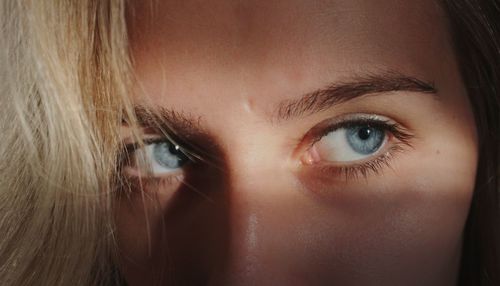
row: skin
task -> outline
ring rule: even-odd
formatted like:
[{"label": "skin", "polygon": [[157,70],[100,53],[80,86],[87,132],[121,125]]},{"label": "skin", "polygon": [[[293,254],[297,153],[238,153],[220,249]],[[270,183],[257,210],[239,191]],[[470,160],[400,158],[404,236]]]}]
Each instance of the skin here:
[{"label": "skin", "polygon": [[[132,1],[128,17],[132,53],[137,80],[133,94],[133,102],[153,108],[167,108],[194,120],[199,131],[184,135],[182,130],[177,130],[183,140],[200,147],[211,162],[195,164],[160,178],[137,178],[141,173],[133,163],[124,167],[124,174],[130,178],[132,190],[119,198],[116,216],[121,270],[129,285],[456,285],[462,244],[462,234],[473,190],[477,163],[477,141],[472,112],[460,78],[443,12],[434,1],[372,0],[278,1],[250,0],[188,1]],[[335,169],[350,162],[323,162],[319,164],[309,162],[310,131],[324,121],[358,113],[382,115],[401,125],[411,134],[410,145],[404,145],[377,171],[354,177],[341,176]],[[388,70],[434,83],[438,93],[434,95],[405,91],[387,92],[356,98],[315,113],[285,120],[274,120],[275,107],[285,100],[294,100],[311,91],[342,81],[348,81],[365,74],[379,74]],[[150,128],[142,130],[143,138],[158,138],[159,134]],[[124,141],[130,141],[129,128],[124,126]],[[388,145],[397,144],[397,139],[391,136]]]}]

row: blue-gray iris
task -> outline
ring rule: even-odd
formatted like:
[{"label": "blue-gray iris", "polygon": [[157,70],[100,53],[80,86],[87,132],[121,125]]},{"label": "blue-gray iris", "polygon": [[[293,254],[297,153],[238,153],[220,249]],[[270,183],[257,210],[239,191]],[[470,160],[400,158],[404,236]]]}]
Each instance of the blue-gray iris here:
[{"label": "blue-gray iris", "polygon": [[153,150],[153,154],[156,162],[162,166],[167,168],[174,169],[182,167],[188,160],[187,156],[175,145],[169,142],[162,142],[160,143],[154,144]]},{"label": "blue-gray iris", "polygon": [[346,128],[346,138],[349,145],[354,151],[360,154],[367,155],[374,153],[379,149],[383,142],[385,137],[385,131],[373,127],[367,126],[356,126],[354,127]]}]

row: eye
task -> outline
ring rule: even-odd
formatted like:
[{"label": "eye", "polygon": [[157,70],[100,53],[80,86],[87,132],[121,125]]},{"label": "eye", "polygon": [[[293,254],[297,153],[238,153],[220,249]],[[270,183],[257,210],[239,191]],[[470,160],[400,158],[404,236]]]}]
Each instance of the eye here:
[{"label": "eye", "polygon": [[344,127],[330,132],[321,138],[315,145],[315,150],[318,156],[323,160],[338,162],[357,161],[371,156],[381,149],[385,143],[387,137],[386,132],[383,128],[376,127],[366,123],[360,123],[360,124],[348,127]]},{"label": "eye", "polygon": [[321,123],[310,131],[308,138],[313,138],[312,143],[306,151],[303,157],[303,162],[308,165],[320,165],[334,171],[338,171],[350,176],[356,176],[360,173],[366,176],[369,171],[378,172],[380,168],[388,165],[388,161],[396,151],[403,151],[402,145],[410,145],[410,141],[413,137],[408,130],[404,128],[399,124],[387,118],[376,115],[351,115],[339,120],[330,120],[325,123]]},{"label": "eye", "polygon": [[127,162],[124,167],[128,173],[137,176],[143,176],[147,174],[152,177],[158,177],[180,172],[185,165],[191,161],[181,147],[167,139],[161,138],[163,139],[145,140],[144,145],[141,147],[135,144],[127,147]]}]

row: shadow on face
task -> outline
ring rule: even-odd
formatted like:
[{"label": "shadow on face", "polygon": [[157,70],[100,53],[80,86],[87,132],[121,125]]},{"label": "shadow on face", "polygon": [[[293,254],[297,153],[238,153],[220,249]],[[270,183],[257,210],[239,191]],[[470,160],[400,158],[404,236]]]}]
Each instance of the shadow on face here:
[{"label": "shadow on face", "polygon": [[[138,112],[146,145],[128,154],[133,158],[143,151],[150,173],[132,160],[123,170],[132,187],[128,195],[120,198],[116,214],[121,270],[130,285],[456,285],[463,229],[473,189],[477,159],[477,144],[473,119],[451,47],[443,10],[433,1],[279,1],[132,1],[128,16],[132,53],[137,81],[133,98],[138,110],[149,110],[150,116]],[[164,127],[156,129],[150,118]],[[159,129],[167,130],[167,138]]]}]

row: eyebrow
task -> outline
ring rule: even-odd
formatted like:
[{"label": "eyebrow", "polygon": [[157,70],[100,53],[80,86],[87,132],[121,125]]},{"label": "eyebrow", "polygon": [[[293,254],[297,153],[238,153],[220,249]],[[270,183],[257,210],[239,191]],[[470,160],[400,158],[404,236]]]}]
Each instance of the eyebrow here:
[{"label": "eyebrow", "polygon": [[[139,126],[146,128],[151,128],[157,132],[164,133],[164,135],[195,135],[206,134],[200,124],[200,117],[196,117],[171,109],[163,107],[155,107],[153,108],[140,104],[133,107],[135,117]],[[128,125],[125,120],[124,124]]]},{"label": "eyebrow", "polygon": [[338,104],[346,102],[362,96],[380,94],[389,92],[402,91],[437,95],[437,90],[433,83],[429,82],[413,77],[394,72],[388,72],[383,74],[376,74],[360,77],[359,76],[350,81],[334,83],[327,87],[303,95],[300,99],[286,100],[278,104],[274,112],[275,118],[278,122],[316,113],[329,109]]},{"label": "eyebrow", "polygon": [[[435,95],[437,94],[437,90],[433,83],[422,80],[415,77],[409,76],[394,72],[388,72],[381,74],[375,74],[364,76],[358,76],[346,82],[337,82],[323,88],[307,93],[298,99],[286,100],[278,104],[273,114],[273,118],[279,122],[299,117],[306,116],[332,108],[334,106],[363,96],[381,94],[391,92],[402,91]],[[202,117],[196,117],[164,107],[156,107],[152,108],[142,105],[134,105],[134,112],[139,125],[146,128],[152,128],[157,131],[184,138],[189,137],[204,137],[208,134],[202,127],[200,123]]]}]

